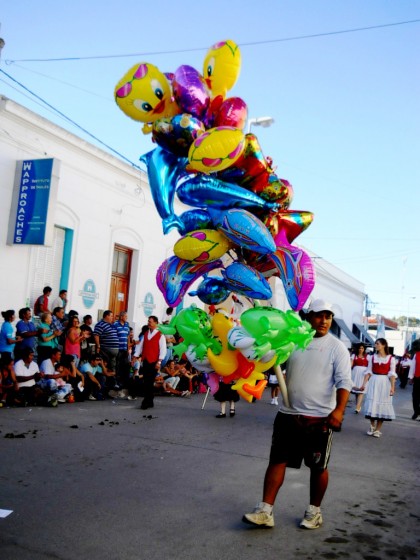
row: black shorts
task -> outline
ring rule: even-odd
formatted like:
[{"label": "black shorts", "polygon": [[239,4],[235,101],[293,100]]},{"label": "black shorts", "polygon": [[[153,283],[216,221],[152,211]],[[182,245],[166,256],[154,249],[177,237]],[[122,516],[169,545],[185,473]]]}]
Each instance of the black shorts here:
[{"label": "black shorts", "polygon": [[274,424],[271,449],[270,454],[270,464],[286,463],[287,467],[299,469],[303,460],[307,467],[319,470],[326,470],[330,456],[333,432],[328,426],[326,418],[318,418],[287,414],[279,412],[276,417]]}]

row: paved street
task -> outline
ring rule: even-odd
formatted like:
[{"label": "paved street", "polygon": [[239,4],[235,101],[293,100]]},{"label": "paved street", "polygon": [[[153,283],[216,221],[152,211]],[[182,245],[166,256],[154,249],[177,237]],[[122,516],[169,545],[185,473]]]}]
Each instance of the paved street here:
[{"label": "paved street", "polygon": [[387,558],[406,559],[419,558],[419,490],[420,422],[411,420],[411,390],[398,390],[395,400],[397,420],[385,426],[381,440],[366,436],[368,421],[353,412],[353,406],[349,405],[343,431],[335,436],[330,469],[330,484],[323,506],[324,526],[315,532],[297,528],[308,501],[308,469],[289,470],[275,509],[275,529],[257,529],[242,523],[240,518],[259,501],[276,407],[270,406],[268,389],[260,402],[253,404],[240,401],[235,418],[217,419],[218,405],[211,396],[202,411],[203,395],[194,395],[189,399],[159,397],[152,411],[139,411],[139,401],[91,402],[60,405],[59,409],[33,408],[0,410],[1,487],[0,510],[13,510],[12,514],[0,520],[0,557],[4,560],[132,560],[183,559],[187,560],[323,559],[348,558],[372,560]]}]

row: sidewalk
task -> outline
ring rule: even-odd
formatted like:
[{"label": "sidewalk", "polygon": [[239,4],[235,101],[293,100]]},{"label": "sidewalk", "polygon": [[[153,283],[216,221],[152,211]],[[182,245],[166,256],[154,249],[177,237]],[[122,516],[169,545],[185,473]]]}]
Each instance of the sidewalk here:
[{"label": "sidewalk", "polygon": [[368,421],[348,407],[343,432],[335,434],[330,469],[330,485],[323,505],[324,525],[317,531],[305,531],[297,527],[308,502],[309,469],[289,470],[274,510],[276,525],[272,530],[257,529],[240,522],[243,513],[252,509],[261,498],[262,480],[267,462],[272,426],[277,407],[271,406],[269,392],[265,392],[262,400],[252,405],[240,400],[235,418],[217,419],[218,405],[211,396],[202,411],[203,394],[187,398],[165,397],[155,398],[155,409],[139,411],[140,401],[108,401],[61,405],[57,408],[0,409],[1,480],[0,509],[13,510],[12,514],[0,520],[0,555],[3,560],[109,560],[198,560],[304,559],[419,558],[419,490],[420,422],[411,420],[411,387],[398,391],[394,402],[398,419],[385,425],[380,440],[367,436]]}]

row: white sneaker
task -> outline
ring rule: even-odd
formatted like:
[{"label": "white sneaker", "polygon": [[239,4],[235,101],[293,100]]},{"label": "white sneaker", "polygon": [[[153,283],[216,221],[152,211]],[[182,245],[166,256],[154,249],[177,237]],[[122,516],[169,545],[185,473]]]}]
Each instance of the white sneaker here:
[{"label": "white sneaker", "polygon": [[304,518],[301,520],[300,527],[308,529],[316,529],[321,526],[323,522],[322,515],[320,509],[312,505],[309,505],[305,512]]},{"label": "white sneaker", "polygon": [[372,426],[371,426],[367,432],[367,435],[372,436],[373,436],[376,430],[376,428]]},{"label": "white sneaker", "polygon": [[275,398],[272,398],[270,403],[271,405],[275,405]]},{"label": "white sneaker", "polygon": [[97,400],[91,393],[88,398],[88,400],[92,401],[96,401]]},{"label": "white sneaker", "polygon": [[242,521],[249,524],[264,527],[270,528],[274,527],[274,520],[273,513],[270,514],[265,511],[258,505],[252,513],[248,513],[243,516]]},{"label": "white sneaker", "polygon": [[276,396],[274,399],[274,405],[278,406],[278,399]]},{"label": "white sneaker", "polygon": [[375,430],[372,435],[373,437],[380,438],[382,434],[380,431],[376,430]]}]

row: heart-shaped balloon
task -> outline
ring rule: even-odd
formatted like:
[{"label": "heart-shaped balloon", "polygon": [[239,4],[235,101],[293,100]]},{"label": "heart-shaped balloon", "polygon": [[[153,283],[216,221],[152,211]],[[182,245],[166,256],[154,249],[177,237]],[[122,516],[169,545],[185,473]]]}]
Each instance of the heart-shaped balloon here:
[{"label": "heart-shaped balloon", "polygon": [[214,122],[214,127],[223,126],[231,126],[243,130],[247,120],[248,113],[246,104],[240,97],[234,97],[225,99],[217,111]]}]

